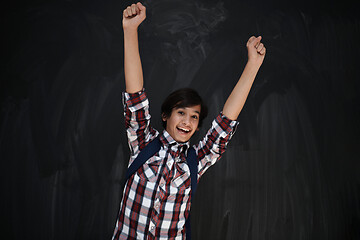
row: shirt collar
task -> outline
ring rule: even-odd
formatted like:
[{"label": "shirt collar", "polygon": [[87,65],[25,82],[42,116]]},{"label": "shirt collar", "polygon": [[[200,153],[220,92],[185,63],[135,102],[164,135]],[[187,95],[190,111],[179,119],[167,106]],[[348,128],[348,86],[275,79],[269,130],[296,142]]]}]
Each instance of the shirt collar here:
[{"label": "shirt collar", "polygon": [[160,140],[164,146],[168,146],[170,148],[177,147],[175,148],[180,148],[180,149],[185,147],[186,150],[189,149],[190,145],[190,141],[188,141],[184,143],[180,143],[173,139],[169,133],[165,130],[163,130],[163,132],[160,137]]}]

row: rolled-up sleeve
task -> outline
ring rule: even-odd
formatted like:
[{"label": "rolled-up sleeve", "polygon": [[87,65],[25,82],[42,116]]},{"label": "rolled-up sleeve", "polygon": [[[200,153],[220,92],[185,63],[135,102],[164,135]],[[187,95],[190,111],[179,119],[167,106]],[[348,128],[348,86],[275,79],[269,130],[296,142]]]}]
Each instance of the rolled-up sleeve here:
[{"label": "rolled-up sleeve", "polygon": [[211,126],[204,138],[195,147],[199,161],[198,166],[198,170],[199,176],[202,176],[207,169],[214,164],[220,159],[222,154],[225,152],[227,145],[235,132],[238,122],[229,119],[221,112],[213,121]]},{"label": "rolled-up sleeve", "polygon": [[158,134],[156,130],[155,130],[150,126],[150,122],[151,116],[149,112],[149,101],[144,90],[136,93],[131,93],[124,92],[123,95],[124,112],[125,124],[128,140],[129,147],[131,152],[131,157],[129,162],[129,166],[132,162],[132,161],[145,146],[148,141]]}]

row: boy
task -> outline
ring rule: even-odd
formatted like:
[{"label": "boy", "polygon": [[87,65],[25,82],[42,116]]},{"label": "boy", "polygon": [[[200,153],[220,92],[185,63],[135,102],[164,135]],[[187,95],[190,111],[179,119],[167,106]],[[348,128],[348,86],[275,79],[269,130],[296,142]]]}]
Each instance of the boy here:
[{"label": "boy", "polygon": [[[186,232],[185,222],[190,212],[191,198],[191,190],[190,169],[186,162],[190,139],[200,126],[207,110],[200,97],[195,91],[187,88],[176,91],[168,96],[162,106],[162,119],[165,130],[160,134],[150,126],[149,103],[143,88],[143,77],[138,45],[137,28],[146,17],[146,9],[140,2],[126,8],[123,13],[124,47],[124,61],[126,90],[124,94],[125,122],[131,154],[129,162],[129,167],[144,147],[159,135],[161,144],[160,150],[146,161],[128,180],[125,187],[113,239],[185,239]],[[216,117],[205,137],[197,144],[193,146],[197,156],[197,173],[199,179],[206,170],[218,160],[219,160],[235,130],[237,124],[236,120],[244,104],[256,75],[263,61],[266,50],[259,37],[252,36],[247,42],[248,56],[248,61],[240,78],[226,102],[221,113]]]}]

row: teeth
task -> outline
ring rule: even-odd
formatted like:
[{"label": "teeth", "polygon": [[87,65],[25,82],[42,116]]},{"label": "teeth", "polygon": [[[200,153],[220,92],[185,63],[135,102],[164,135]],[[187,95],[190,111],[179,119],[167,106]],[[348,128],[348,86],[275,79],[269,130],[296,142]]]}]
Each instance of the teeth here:
[{"label": "teeth", "polygon": [[178,127],[179,129],[185,131],[186,132],[190,132],[190,130],[184,128]]}]

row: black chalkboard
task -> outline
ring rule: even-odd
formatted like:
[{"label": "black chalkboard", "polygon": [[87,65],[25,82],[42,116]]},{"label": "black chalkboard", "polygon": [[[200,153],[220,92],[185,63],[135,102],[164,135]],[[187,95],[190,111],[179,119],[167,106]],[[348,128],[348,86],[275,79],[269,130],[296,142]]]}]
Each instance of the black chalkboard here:
[{"label": "black chalkboard", "polygon": [[[199,184],[192,210],[193,239],[360,239],[360,166],[359,162],[360,110],[360,69],[358,65],[360,34],[360,21],[355,6],[349,1],[286,2],[282,1],[148,0],[143,2],[147,7],[147,18],[139,30],[140,46],[146,88],[150,99],[153,125],[161,130],[160,105],[168,93],[180,87],[190,86],[198,90],[209,106],[209,114],[195,140],[204,134],[212,119],[220,110],[246,64],[246,42],[250,35],[261,35],[267,48],[267,55],[253,86],[246,104],[238,120],[240,124],[223,158],[204,175]],[[2,234],[10,239],[111,239],[122,193],[121,189],[129,154],[123,122],[122,91],[124,92],[122,11],[131,1],[38,1],[10,2],[2,16],[3,31],[1,85],[0,147],[2,196],[1,200]]]}]

